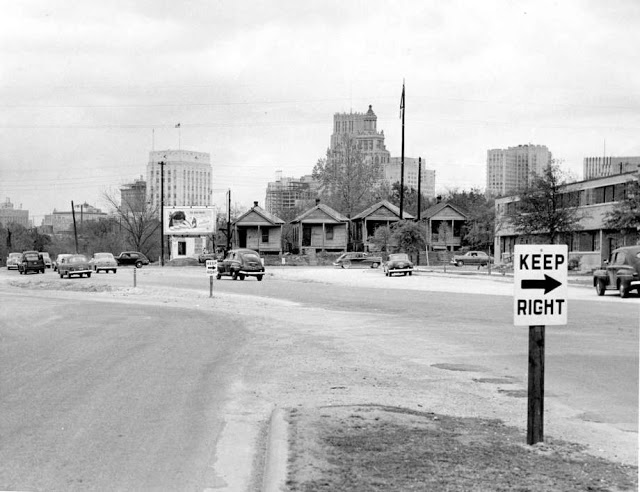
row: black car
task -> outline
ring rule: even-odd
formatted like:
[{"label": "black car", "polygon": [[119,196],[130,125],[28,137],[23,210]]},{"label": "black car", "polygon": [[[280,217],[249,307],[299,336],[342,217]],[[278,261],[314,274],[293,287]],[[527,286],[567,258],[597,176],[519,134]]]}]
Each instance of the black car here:
[{"label": "black car", "polygon": [[631,290],[635,290],[640,293],[640,246],[632,246],[615,249],[611,254],[611,260],[605,263],[604,267],[595,271],[593,275],[593,283],[599,296],[603,296],[607,290],[616,290],[622,298],[627,298]]},{"label": "black car", "polygon": [[227,276],[231,276],[233,280],[239,279],[243,280],[248,276],[255,276],[258,281],[262,281],[265,271],[261,258],[256,251],[248,249],[237,249],[235,250],[230,250],[224,260],[218,261],[216,278],[220,279],[223,275]]},{"label": "black car", "polygon": [[20,274],[26,274],[30,271],[33,271],[37,273],[45,273],[45,264],[42,256],[36,251],[24,251],[18,263],[18,270]]},{"label": "black car", "polygon": [[148,265],[150,263],[148,258],[143,254],[139,252],[127,251],[129,252],[122,252],[117,256],[115,258],[117,262],[118,266],[127,265],[134,265],[138,268],[140,268],[144,265]]}]

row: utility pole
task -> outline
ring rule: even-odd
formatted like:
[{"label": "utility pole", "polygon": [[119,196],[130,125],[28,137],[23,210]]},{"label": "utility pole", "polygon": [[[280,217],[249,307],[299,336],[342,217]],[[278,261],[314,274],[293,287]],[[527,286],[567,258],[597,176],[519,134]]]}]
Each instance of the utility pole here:
[{"label": "utility pole", "polygon": [[227,234],[227,250],[231,249],[232,240],[231,219],[231,189],[229,189],[228,194],[228,213]]},{"label": "utility pole", "polygon": [[417,208],[417,219],[418,223],[420,221],[421,203],[421,169],[422,171],[421,157],[419,157],[418,166],[418,187]]},{"label": "utility pole", "polygon": [[76,222],[74,205],[73,201],[71,201],[72,213],[74,229],[75,245],[75,249],[76,255],[78,252],[78,240]]},{"label": "utility pole", "polygon": [[402,127],[401,151],[400,188],[400,220],[404,219],[403,218],[403,208],[404,186],[404,142],[405,120],[405,85],[403,80],[403,86],[400,109],[401,107]]},{"label": "utility pole", "polygon": [[160,196],[160,223],[161,245],[161,251],[160,262],[161,266],[164,266],[164,168],[165,162],[160,160],[159,164],[161,172],[161,185]]}]

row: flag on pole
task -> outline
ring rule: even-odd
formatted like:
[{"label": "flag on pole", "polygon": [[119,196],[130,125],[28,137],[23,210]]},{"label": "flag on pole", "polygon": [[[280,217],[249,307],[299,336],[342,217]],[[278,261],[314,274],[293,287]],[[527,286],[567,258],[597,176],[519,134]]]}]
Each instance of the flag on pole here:
[{"label": "flag on pole", "polygon": [[178,122],[175,126],[175,128],[180,128],[181,126],[180,122],[179,124]]},{"label": "flag on pole", "polygon": [[400,118],[404,117],[403,116],[405,105],[405,86],[403,81],[403,86],[400,104]]}]

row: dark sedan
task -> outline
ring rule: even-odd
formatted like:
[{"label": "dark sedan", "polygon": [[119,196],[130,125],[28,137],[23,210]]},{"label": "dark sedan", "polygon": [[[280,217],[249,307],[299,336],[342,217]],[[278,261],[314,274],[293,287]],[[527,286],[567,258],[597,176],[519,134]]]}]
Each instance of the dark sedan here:
[{"label": "dark sedan", "polygon": [[621,298],[626,298],[633,289],[640,293],[640,246],[631,246],[616,249],[612,252],[610,261],[601,269],[595,270],[593,281],[596,291],[599,296],[603,296],[607,290],[617,290]]},{"label": "dark sedan", "polygon": [[395,274],[412,275],[414,268],[414,266],[410,259],[408,255],[404,253],[398,253],[394,254],[390,254],[388,260],[384,263],[383,267],[386,276],[391,276]]},{"label": "dark sedan", "polygon": [[148,258],[143,254],[139,252],[130,251],[126,252],[122,252],[117,256],[115,258],[117,262],[118,266],[127,265],[134,265],[138,268],[140,268],[144,265],[148,265],[150,262]]},{"label": "dark sedan", "polygon": [[218,261],[216,278],[219,279],[223,276],[230,276],[234,280],[238,279],[243,280],[248,276],[252,276],[256,277],[258,281],[262,280],[265,273],[264,266],[260,257],[256,251],[248,249],[237,249],[235,250],[230,250],[224,260]]}]

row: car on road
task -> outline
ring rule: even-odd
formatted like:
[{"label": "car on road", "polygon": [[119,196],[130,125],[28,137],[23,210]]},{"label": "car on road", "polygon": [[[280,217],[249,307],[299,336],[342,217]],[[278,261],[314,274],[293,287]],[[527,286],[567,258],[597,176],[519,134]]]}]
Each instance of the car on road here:
[{"label": "car on road", "polygon": [[229,251],[227,255],[222,261],[218,261],[216,278],[219,279],[223,276],[231,276],[233,280],[239,279],[244,281],[245,277],[252,276],[256,277],[258,281],[262,280],[265,274],[265,269],[262,261],[259,255],[256,251],[249,249],[237,249]]},{"label": "car on road", "polygon": [[148,265],[150,263],[148,258],[143,254],[139,252],[131,251],[120,252],[122,253],[115,257],[118,266],[129,265],[134,265],[138,268],[140,268],[144,265]]},{"label": "car on road", "polygon": [[630,246],[615,249],[611,254],[611,259],[600,269],[594,271],[593,278],[593,284],[599,296],[603,296],[607,290],[617,290],[621,298],[627,298],[631,290],[635,290],[640,294],[640,246]]},{"label": "car on road", "polygon": [[90,261],[90,264],[94,272],[99,273],[100,271],[104,271],[108,273],[113,270],[114,275],[117,271],[118,264],[112,253],[106,252],[101,252],[97,253],[94,253]]},{"label": "car on road", "polygon": [[395,274],[413,275],[412,274],[414,270],[414,266],[409,257],[407,253],[393,253],[395,254],[390,254],[388,260],[383,264],[383,268],[385,275],[389,277]]},{"label": "car on road", "polygon": [[13,269],[17,270],[18,269],[18,265],[22,256],[22,253],[17,252],[13,252],[8,255],[6,262],[6,266],[9,270]]},{"label": "car on road", "polygon": [[348,252],[339,256],[333,264],[336,267],[345,269],[354,268],[378,268],[382,263],[382,257],[363,252]]},{"label": "car on road", "polygon": [[63,258],[71,256],[71,254],[58,254],[56,258],[53,262],[53,271],[56,272],[59,264],[60,264]]},{"label": "car on road", "polygon": [[456,266],[475,265],[486,266],[494,261],[493,257],[482,251],[469,251],[462,255],[454,255],[450,262]]},{"label": "car on road", "polygon": [[52,261],[48,252],[42,252],[38,253],[42,256],[46,268],[52,268]]},{"label": "car on road", "polygon": [[217,260],[219,256],[215,253],[203,253],[198,256],[198,259],[199,263],[206,263],[207,260]]},{"label": "car on road", "polygon": [[81,277],[85,275],[90,279],[92,271],[89,261],[85,255],[74,254],[63,258],[57,268],[60,278],[62,278],[66,275],[68,279],[75,275]]},{"label": "car on road", "polygon": [[20,274],[26,274],[31,271],[38,273],[45,273],[45,265],[41,255],[36,251],[26,251],[22,253],[22,254],[20,259],[18,263],[18,270]]}]

